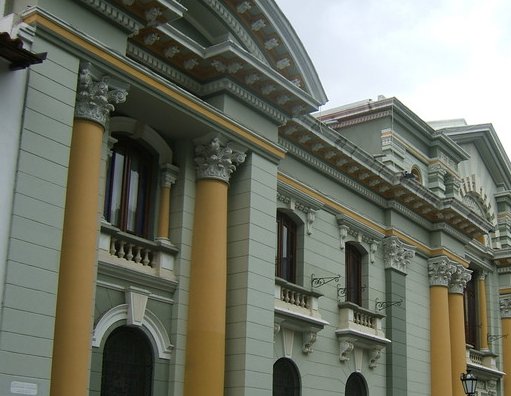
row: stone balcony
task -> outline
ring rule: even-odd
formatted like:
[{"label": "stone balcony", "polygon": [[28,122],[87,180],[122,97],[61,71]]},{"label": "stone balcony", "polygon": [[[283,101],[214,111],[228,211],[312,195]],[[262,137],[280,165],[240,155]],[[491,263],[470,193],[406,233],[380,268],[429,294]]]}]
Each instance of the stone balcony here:
[{"label": "stone balcony", "polygon": [[301,332],[303,336],[303,345],[302,349],[304,353],[310,353],[313,351],[312,346],[316,339],[317,332],[323,329],[329,323],[321,318],[319,307],[319,298],[322,294],[288,282],[276,277],[275,282],[274,306],[275,314],[275,329],[277,334],[283,328],[288,331]]},{"label": "stone balcony", "polygon": [[505,374],[497,368],[497,355],[490,351],[479,350],[475,349],[470,345],[467,345],[466,350],[466,357],[467,365],[479,379],[486,381],[497,381]]},{"label": "stone balcony", "polygon": [[368,362],[370,368],[377,367],[377,362],[381,355],[381,350],[391,341],[385,337],[382,325],[382,321],[385,316],[382,314],[376,313],[350,302],[339,302],[339,321],[336,333],[339,343],[340,350],[339,359],[342,362],[348,361],[353,353],[357,368],[361,368],[363,351],[368,351]]},{"label": "stone balcony", "polygon": [[99,240],[98,259],[100,265],[126,270],[155,277],[173,282],[176,281],[174,270],[174,263],[178,250],[169,240],[159,240],[153,241],[138,237],[121,231],[117,228],[103,221]]}]

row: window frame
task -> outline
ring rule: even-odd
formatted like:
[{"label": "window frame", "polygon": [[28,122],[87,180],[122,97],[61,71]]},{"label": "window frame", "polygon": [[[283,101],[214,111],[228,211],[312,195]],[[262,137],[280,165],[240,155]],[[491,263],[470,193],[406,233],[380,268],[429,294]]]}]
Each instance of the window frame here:
[{"label": "window frame", "polygon": [[[298,227],[295,221],[287,214],[281,211],[277,211],[276,221],[277,233],[277,241],[275,263],[275,276],[283,279],[291,283],[296,284],[297,276],[297,239]],[[285,257],[283,257],[283,253],[285,253]],[[286,246],[284,251],[284,244]]]},{"label": "window frame", "polygon": [[[112,148],[107,164],[105,192],[103,213],[105,220],[124,232],[144,238],[149,238],[152,221],[151,215],[154,197],[154,184],[155,162],[153,157],[148,150],[137,142],[123,136],[115,137],[117,141]],[[134,195],[129,193],[132,185],[134,170],[133,165],[138,161],[141,171],[138,177],[138,185],[136,191],[136,197],[137,207],[135,211],[134,226],[130,226],[129,204]],[[119,195],[119,219],[115,220],[112,207],[115,195]],[[115,177],[115,171],[122,167],[120,178]],[[118,157],[122,157],[118,169],[116,166]],[[113,184],[119,184],[120,186],[117,192]]]},{"label": "window frame", "polygon": [[473,271],[471,279],[466,284],[463,295],[464,301],[464,314],[465,336],[465,340],[466,344],[471,345],[474,349],[479,349],[479,337],[480,335],[478,313],[478,292],[477,288],[478,270],[472,269]]},{"label": "window frame", "polygon": [[363,302],[363,297],[362,293],[363,289],[362,283],[363,273],[363,255],[354,243],[346,243],[345,248],[345,280],[346,296],[345,301],[353,303],[361,307]]}]

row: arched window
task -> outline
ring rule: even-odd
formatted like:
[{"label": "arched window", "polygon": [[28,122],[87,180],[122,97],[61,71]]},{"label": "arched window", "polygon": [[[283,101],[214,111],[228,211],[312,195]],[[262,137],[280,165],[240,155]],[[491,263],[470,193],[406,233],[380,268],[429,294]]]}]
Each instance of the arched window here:
[{"label": "arched window", "polygon": [[152,169],[151,156],[141,147],[128,139],[119,138],[118,142],[114,145],[108,165],[105,198],[104,216],[106,220],[123,231],[147,238],[148,230],[151,191]]},{"label": "arched window", "polygon": [[297,368],[291,360],[286,358],[281,358],[276,361],[273,367],[273,396],[300,396],[301,392],[300,376]]},{"label": "arched window", "polygon": [[423,183],[422,176],[420,169],[415,165],[413,167],[412,165],[411,171],[410,173],[414,175],[416,181],[420,183],[421,184]]},{"label": "arched window", "polygon": [[293,220],[283,213],[281,212],[277,212],[277,241],[276,264],[275,275],[290,282],[295,283],[296,281],[296,247],[297,227]]},{"label": "arched window", "polygon": [[131,396],[150,396],[152,386],[153,357],[151,345],[144,333],[137,329],[131,327],[123,326],[114,330],[110,335],[106,341],[103,353],[101,396],[116,396],[120,395]]},{"label": "arched window", "polygon": [[348,243],[345,248],[345,258],[346,300],[361,306],[362,304],[362,255],[356,247],[355,245]]},{"label": "arched window", "polygon": [[357,373],[352,373],[349,377],[346,384],[345,393],[346,396],[367,396],[368,393],[366,383],[364,378],[361,374]]}]

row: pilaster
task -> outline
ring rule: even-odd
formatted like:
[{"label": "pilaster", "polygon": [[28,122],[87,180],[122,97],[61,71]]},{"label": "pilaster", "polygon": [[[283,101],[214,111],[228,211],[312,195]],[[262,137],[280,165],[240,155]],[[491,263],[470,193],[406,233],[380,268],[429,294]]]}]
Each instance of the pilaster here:
[{"label": "pilaster", "polygon": [[[406,348],[407,340],[406,334],[407,328],[406,303],[401,304],[389,304],[386,308],[386,337],[393,341],[386,347],[387,391],[387,396],[405,396],[408,394],[407,385],[407,352]],[[406,279],[407,269],[415,255],[415,250],[410,246],[404,244],[396,237],[392,236],[383,239],[382,243],[385,268],[385,299],[390,302],[406,300]]]},{"label": "pilaster", "polygon": [[171,186],[175,183],[177,176],[177,168],[171,164],[162,164],[160,168],[160,176],[161,180],[160,185],[160,203],[159,207],[158,230],[157,239],[161,239],[168,240],[169,238],[170,205],[170,200]]}]

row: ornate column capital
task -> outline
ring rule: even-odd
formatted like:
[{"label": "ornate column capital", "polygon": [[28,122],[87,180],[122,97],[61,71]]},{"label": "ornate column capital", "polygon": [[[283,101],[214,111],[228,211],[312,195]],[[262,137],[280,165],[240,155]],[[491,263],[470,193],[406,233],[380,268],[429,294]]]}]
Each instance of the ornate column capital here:
[{"label": "ornate column capital", "polygon": [[499,300],[501,317],[503,319],[511,319],[511,296],[501,296]]},{"label": "ornate column capital", "polygon": [[453,267],[453,271],[449,283],[449,293],[463,294],[467,283],[472,277],[472,271],[463,267],[463,266],[457,263],[451,262]]},{"label": "ornate column capital", "polygon": [[128,86],[112,81],[108,76],[96,77],[97,74],[90,63],[82,63],[80,67],[75,108],[75,118],[85,119],[98,123],[104,127],[110,113],[114,108],[113,104],[123,103],[126,99]]},{"label": "ornate column capital", "polygon": [[175,166],[171,164],[167,163],[160,165],[160,170],[161,186],[164,188],[170,188],[172,184],[174,184],[177,178],[178,168]]},{"label": "ornate column capital", "polygon": [[415,251],[412,247],[401,242],[398,237],[392,236],[383,239],[384,264],[386,269],[392,268],[406,275],[408,266],[415,255]]},{"label": "ornate column capital", "polygon": [[228,183],[232,173],[236,170],[236,167],[244,162],[246,157],[245,153],[232,148],[230,143],[223,144],[219,137],[215,137],[207,143],[196,145],[195,150],[196,155],[195,159],[197,175],[197,179],[217,179]]},{"label": "ornate column capital", "polygon": [[437,256],[439,257],[434,257],[428,260],[428,271],[430,286],[448,286],[452,275],[455,270],[454,266],[447,256]]}]

